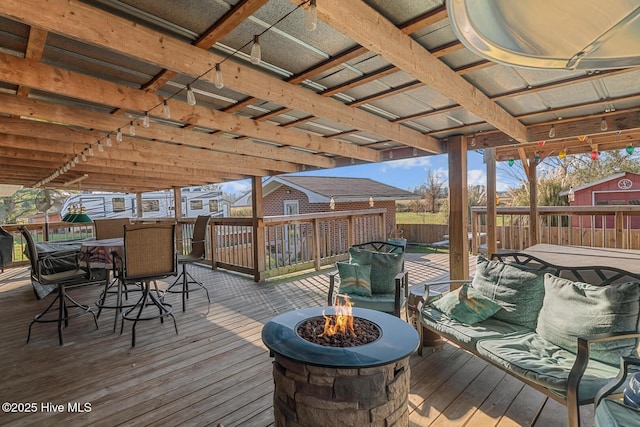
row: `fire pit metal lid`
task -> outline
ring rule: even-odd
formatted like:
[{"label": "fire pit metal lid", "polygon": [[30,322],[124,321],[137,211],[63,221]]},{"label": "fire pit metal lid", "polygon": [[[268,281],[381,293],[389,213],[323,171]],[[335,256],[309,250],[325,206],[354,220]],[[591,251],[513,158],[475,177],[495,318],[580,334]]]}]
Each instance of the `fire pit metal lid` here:
[{"label": "fire pit metal lid", "polygon": [[379,311],[361,308],[353,308],[353,316],[368,320],[376,324],[381,330],[381,335],[379,339],[370,343],[354,347],[331,347],[312,343],[297,335],[297,327],[304,320],[322,315],[323,311],[328,315],[336,314],[334,307],[312,307],[288,312],[278,316],[269,321],[262,329],[262,339],[265,345],[272,351],[300,363],[319,366],[341,368],[370,367],[384,365],[401,359],[411,354],[417,349],[419,340],[417,332],[411,325],[396,317]]}]

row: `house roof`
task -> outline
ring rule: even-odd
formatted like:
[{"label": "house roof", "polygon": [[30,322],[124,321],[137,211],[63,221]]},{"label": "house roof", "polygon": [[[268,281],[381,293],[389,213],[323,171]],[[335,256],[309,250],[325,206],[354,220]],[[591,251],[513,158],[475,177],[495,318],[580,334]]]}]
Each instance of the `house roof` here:
[{"label": "house roof", "polygon": [[306,194],[309,198],[310,203],[328,203],[332,196],[336,203],[347,202],[357,202],[368,201],[371,196],[377,201],[413,200],[421,198],[414,193],[404,190],[366,178],[336,177],[310,176],[276,176],[268,179],[263,183],[263,192],[265,196],[284,185],[298,190]]},{"label": "house roof", "polygon": [[[575,192],[590,188],[613,180],[619,179],[628,175],[640,176],[639,174],[628,172],[621,172],[599,180],[584,184],[580,186],[573,188],[574,193]],[[570,190],[566,190],[559,193],[560,196],[568,195]]]},{"label": "house roof", "polygon": [[[446,153],[452,136],[468,136],[468,150],[497,147],[496,159],[546,157],[565,147],[568,154],[625,147],[640,136],[640,69],[631,67],[611,70],[556,70],[517,68],[486,60],[465,47],[457,38],[443,0],[317,1],[318,23],[314,32],[304,30],[306,0],[235,0],[183,1],[177,8],[175,0],[24,0],[0,2],[0,183],[58,188],[86,174],[82,189],[139,192],[283,174]],[[251,40],[259,33],[263,59],[257,65],[250,61]],[[192,86],[198,104],[188,104],[186,85]],[[219,65],[225,86],[217,88],[215,66]],[[115,142],[118,129],[123,132],[122,142]],[[146,112],[150,117],[150,127],[144,126]],[[555,7],[556,2],[545,2],[543,8]],[[171,112],[165,116],[164,101]],[[565,26],[567,32],[581,30]]]}]

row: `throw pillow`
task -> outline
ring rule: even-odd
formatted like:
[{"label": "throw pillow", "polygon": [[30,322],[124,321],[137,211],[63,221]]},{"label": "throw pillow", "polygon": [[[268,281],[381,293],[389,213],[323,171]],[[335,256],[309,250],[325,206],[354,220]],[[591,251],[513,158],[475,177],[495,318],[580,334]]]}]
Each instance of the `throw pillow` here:
[{"label": "throw pillow", "polygon": [[340,279],[339,293],[342,294],[366,296],[372,296],[370,279],[371,265],[363,265],[341,262],[337,263]]},{"label": "throw pillow", "polygon": [[[600,287],[580,282],[575,282],[547,274],[544,279],[545,293],[543,305],[539,315],[536,331],[540,336],[558,346],[573,352],[577,352],[577,337],[587,337],[602,333],[637,331],[640,306],[640,282],[631,282]],[[618,367],[620,355],[634,354],[636,339],[624,339],[591,344],[590,358]]]},{"label": "throw pillow", "polygon": [[471,325],[483,321],[495,314],[502,307],[475,289],[466,284],[459,288],[430,303],[434,307],[447,316],[462,323]]},{"label": "throw pillow", "polygon": [[538,314],[543,304],[544,292],[544,271],[539,271],[517,264],[512,264],[496,261],[491,261],[479,255],[477,261],[476,273],[472,282],[472,286],[486,296],[492,299],[502,307],[493,317],[499,320],[518,325],[534,330],[538,319]]},{"label": "throw pillow", "polygon": [[391,294],[395,293],[395,276],[403,270],[404,253],[387,253],[377,252],[351,247],[349,251],[351,258],[351,263],[356,263],[362,265],[371,265],[371,271],[370,277],[371,283],[371,290],[372,294]]}]

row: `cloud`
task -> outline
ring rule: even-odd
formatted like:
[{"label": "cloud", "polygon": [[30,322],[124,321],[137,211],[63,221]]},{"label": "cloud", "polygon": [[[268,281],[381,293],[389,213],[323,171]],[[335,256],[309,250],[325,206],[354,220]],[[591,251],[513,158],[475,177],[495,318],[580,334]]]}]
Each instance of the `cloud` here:
[{"label": "cloud", "polygon": [[468,185],[486,185],[486,176],[485,171],[478,169],[472,169],[474,170],[469,170],[467,174]]},{"label": "cloud", "polygon": [[496,184],[496,190],[500,192],[508,191],[510,187],[511,186],[507,183],[499,181],[497,181]]},{"label": "cloud", "polygon": [[251,189],[250,182],[246,180],[241,180],[243,181],[239,181],[227,182],[222,184],[222,191],[228,193],[243,193]]},{"label": "cloud", "polygon": [[429,166],[431,163],[429,158],[425,156],[426,157],[421,157],[409,158],[391,161],[384,163],[391,168],[400,168],[407,169],[415,167],[422,167]]}]

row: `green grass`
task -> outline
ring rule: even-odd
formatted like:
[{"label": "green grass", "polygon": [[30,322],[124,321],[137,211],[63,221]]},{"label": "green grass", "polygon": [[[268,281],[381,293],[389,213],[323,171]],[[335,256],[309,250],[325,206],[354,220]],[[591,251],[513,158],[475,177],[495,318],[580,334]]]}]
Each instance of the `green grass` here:
[{"label": "green grass", "polygon": [[406,251],[409,253],[422,253],[426,254],[441,253],[448,253],[448,249],[444,248],[439,248],[438,251],[431,247],[419,245],[407,245],[407,247]]},{"label": "green grass", "polygon": [[403,212],[396,212],[396,224],[445,224],[445,216],[439,213],[425,213]]}]

